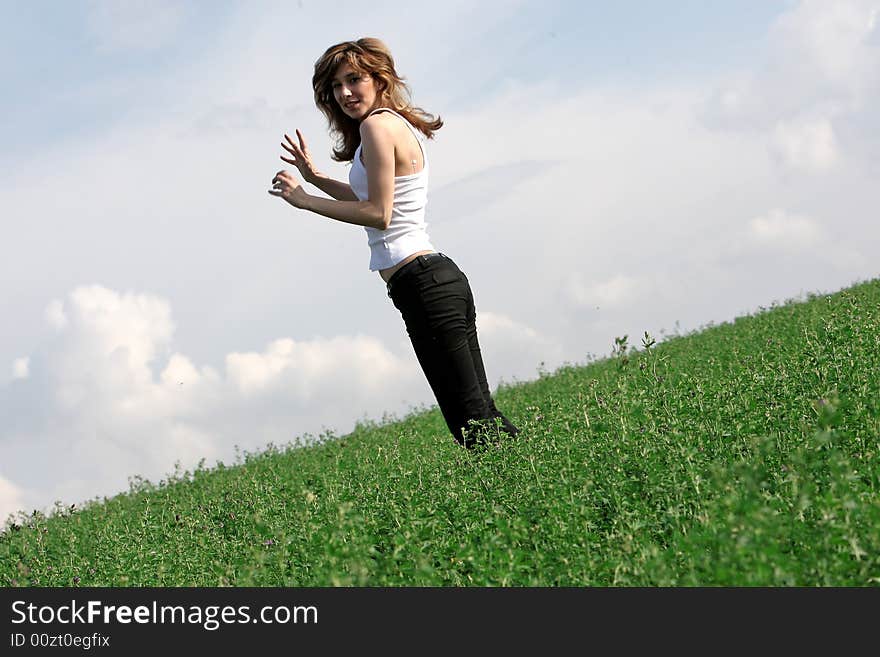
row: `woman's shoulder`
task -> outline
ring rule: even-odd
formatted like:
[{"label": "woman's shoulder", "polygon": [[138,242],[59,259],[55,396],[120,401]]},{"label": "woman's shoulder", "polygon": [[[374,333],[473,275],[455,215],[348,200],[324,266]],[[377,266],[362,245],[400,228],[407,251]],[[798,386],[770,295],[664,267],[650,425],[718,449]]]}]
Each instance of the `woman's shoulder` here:
[{"label": "woman's shoulder", "polygon": [[387,112],[378,112],[369,115],[362,120],[359,127],[360,133],[362,137],[368,133],[374,133],[382,131],[388,131],[393,127],[394,116]]},{"label": "woman's shoulder", "polygon": [[363,144],[363,139],[380,140],[389,140],[393,142],[397,142],[410,132],[407,125],[408,123],[405,118],[389,111],[375,111],[360,122],[360,133]]},{"label": "woman's shoulder", "polygon": [[391,111],[384,108],[375,110],[361,121],[360,128],[362,135],[364,130],[390,128],[397,125],[401,121],[405,121],[402,117]]}]

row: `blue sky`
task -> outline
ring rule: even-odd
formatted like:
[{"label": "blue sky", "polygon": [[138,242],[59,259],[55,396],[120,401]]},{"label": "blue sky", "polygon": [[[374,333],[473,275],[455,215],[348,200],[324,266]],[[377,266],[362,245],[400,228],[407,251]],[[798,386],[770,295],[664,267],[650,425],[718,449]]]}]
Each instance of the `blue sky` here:
[{"label": "blue sky", "polygon": [[375,35],[386,40],[419,105],[443,117],[446,125],[427,146],[432,168],[427,218],[433,244],[460,264],[474,286],[481,343],[492,385],[528,380],[543,370],[609,353],[616,336],[686,332],[814,291],[831,291],[876,275],[875,255],[880,249],[876,183],[880,158],[880,0],[776,2],[494,2],[400,3],[239,2],[193,3],[98,1],[3,3],[0,24],[0,140],[0,311],[7,320],[0,328],[0,514],[124,491],[129,475],[158,480],[174,466],[233,459],[235,445],[250,450],[327,430],[346,433],[358,419],[397,415],[435,403],[379,277],[367,270],[369,254],[362,230],[286,207],[265,192],[280,163],[280,136],[302,129],[320,169],[343,180],[348,166],[332,161],[325,122],[313,105],[310,83],[313,62],[333,42]]},{"label": "blue sky", "polygon": [[[426,72],[439,76],[455,103],[476,102],[506,79],[557,79],[561,85],[609,81],[649,84],[659,78],[687,79],[746,64],[753,58],[769,23],[789,2],[755,1],[712,3],[683,0],[672,5],[632,0],[625,2],[532,2],[463,42],[460,58],[489,65],[484,75],[466,65],[447,77],[448,62],[425,59]],[[5,119],[1,127],[4,166],[14,166],[15,158],[39,153],[40,146],[57,139],[93,133],[156,101],[154,93],[164,77],[229,46],[223,37],[234,23],[271,10],[272,3],[178,3],[175,28],[126,46],[108,39],[96,15],[101,2],[52,2],[43,0],[29,3],[5,3],[0,28]],[[320,3],[330,23],[333,3]],[[340,33],[338,40],[359,36]],[[127,3],[147,7],[151,3]],[[470,73],[462,80],[460,72]]]},{"label": "blue sky", "polygon": [[[8,113],[0,132],[4,144],[11,144],[16,154],[35,155],[42,146],[55,140],[98,132],[109,122],[115,121],[144,103],[150,103],[152,87],[168,72],[199,58],[216,46],[223,24],[233,15],[234,3],[203,3],[200,9],[185,9],[179,26],[170,34],[154,41],[130,47],[116,46],[104,36],[96,17],[99,3],[78,1],[70,2],[37,1],[25,3],[4,2],[0,29],[5,113]],[[3,165],[12,166],[13,154],[4,147]]]}]

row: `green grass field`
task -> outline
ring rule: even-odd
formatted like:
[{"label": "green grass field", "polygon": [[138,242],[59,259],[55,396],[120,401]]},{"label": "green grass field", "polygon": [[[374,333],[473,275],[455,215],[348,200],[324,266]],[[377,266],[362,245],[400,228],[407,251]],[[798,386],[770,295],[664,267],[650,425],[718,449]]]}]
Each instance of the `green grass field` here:
[{"label": "green grass field", "polygon": [[696,585],[875,586],[880,577],[880,278],[835,293],[772,305],[752,315],[652,344],[651,336],[620,337],[610,357],[541,374],[538,380],[500,388],[497,403],[522,428],[522,437],[470,453],[454,444],[436,408],[377,426],[359,426],[351,434],[306,448],[278,447],[245,456],[236,464],[179,473],[156,485],[139,480],[129,493],[44,517],[37,514],[0,534],[0,582],[5,586],[361,586],[691,586]]}]

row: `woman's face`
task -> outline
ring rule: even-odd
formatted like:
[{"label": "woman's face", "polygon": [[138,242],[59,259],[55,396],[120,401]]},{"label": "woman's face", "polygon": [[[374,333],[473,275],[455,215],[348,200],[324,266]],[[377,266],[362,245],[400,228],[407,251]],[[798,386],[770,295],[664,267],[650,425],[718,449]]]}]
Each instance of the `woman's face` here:
[{"label": "woman's face", "polygon": [[332,87],[335,99],[346,115],[359,120],[364,118],[374,107],[378,98],[378,92],[375,79],[369,75],[356,71],[348,62],[343,62],[336,71],[332,81]]}]

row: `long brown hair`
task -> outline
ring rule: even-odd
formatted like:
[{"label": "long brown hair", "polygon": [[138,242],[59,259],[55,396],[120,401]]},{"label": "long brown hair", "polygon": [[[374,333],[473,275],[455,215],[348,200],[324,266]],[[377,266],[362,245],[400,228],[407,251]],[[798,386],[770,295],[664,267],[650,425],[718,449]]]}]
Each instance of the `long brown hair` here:
[{"label": "long brown hair", "polygon": [[332,87],[333,77],[341,64],[346,61],[360,74],[369,74],[377,83],[377,91],[381,99],[381,106],[390,108],[404,117],[428,138],[433,140],[433,133],[444,125],[439,116],[435,117],[419,107],[412,106],[410,89],[396,72],[393,58],[389,49],[381,40],[369,37],[340,43],[328,48],[315,64],[315,72],[312,80],[316,105],[328,120],[330,133],[336,137],[337,146],[333,151],[333,159],[337,161],[352,161],[356,150],[360,143],[359,121],[345,114],[335,99]]}]

